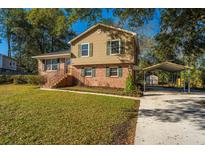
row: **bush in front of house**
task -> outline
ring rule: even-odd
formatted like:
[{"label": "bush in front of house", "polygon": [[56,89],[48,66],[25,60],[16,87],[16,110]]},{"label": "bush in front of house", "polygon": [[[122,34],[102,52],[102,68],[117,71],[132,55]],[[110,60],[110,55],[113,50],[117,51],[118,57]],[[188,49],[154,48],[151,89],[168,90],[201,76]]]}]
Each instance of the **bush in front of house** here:
[{"label": "bush in front of house", "polygon": [[13,80],[11,76],[12,75],[0,75],[0,84],[11,83],[13,82]]},{"label": "bush in front of house", "polygon": [[131,75],[130,73],[126,79],[126,85],[124,90],[126,95],[131,96],[142,96],[142,92],[140,88],[141,87],[136,86],[134,81]]},{"label": "bush in front of house", "polygon": [[37,75],[27,75],[26,78],[28,84],[41,85],[45,83],[45,78],[41,76]]},{"label": "bush in front of house", "polygon": [[26,75],[16,75],[12,76],[12,77],[14,85],[15,84],[26,84],[27,82],[25,76]]},{"label": "bush in front of house", "polygon": [[126,81],[125,92],[128,93],[129,93],[135,90],[135,86],[134,81],[130,73],[129,74],[127,78],[126,77]]},{"label": "bush in front of house", "polygon": [[27,84],[40,85],[45,83],[45,81],[44,77],[37,75],[15,75],[11,77],[13,78],[13,83],[16,84]]}]

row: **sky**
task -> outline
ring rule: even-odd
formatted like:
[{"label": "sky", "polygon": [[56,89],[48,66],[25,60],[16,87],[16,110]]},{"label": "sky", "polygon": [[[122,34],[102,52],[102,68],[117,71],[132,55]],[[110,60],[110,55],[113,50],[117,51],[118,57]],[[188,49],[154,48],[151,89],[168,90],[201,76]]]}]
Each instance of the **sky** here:
[{"label": "sky", "polygon": [[[142,33],[147,36],[151,36],[149,37],[155,36],[158,32],[159,34],[160,28],[160,10],[158,9],[156,9],[153,19],[137,31],[138,34],[142,34]],[[78,20],[77,22],[73,24],[72,29],[77,33],[75,34],[79,34],[86,30],[89,26],[87,22],[83,22]],[[102,16],[104,18],[113,18],[115,22],[116,21],[119,20],[115,17],[113,17],[113,13],[111,9],[111,11],[107,11],[106,9],[103,9]],[[8,50],[7,46],[7,42],[4,38],[2,41],[2,43],[0,43],[0,53],[3,54],[7,55],[7,50]]]}]

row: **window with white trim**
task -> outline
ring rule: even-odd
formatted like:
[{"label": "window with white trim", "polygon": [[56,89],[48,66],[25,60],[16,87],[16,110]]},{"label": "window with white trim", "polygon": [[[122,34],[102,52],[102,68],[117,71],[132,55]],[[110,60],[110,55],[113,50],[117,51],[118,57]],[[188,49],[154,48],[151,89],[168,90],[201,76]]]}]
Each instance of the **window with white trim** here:
[{"label": "window with white trim", "polygon": [[82,44],[81,45],[81,56],[84,57],[88,57],[89,55],[89,43],[84,43]]},{"label": "window with white trim", "polygon": [[58,59],[50,59],[46,60],[46,70],[58,70],[58,64],[59,66],[58,61]]},{"label": "window with white trim", "polygon": [[111,40],[110,43],[110,53],[111,55],[120,54],[120,40],[119,39],[117,40]]},{"label": "window with white trim", "polygon": [[86,77],[91,77],[92,75],[92,68],[85,68],[84,71]]},{"label": "window with white trim", "polygon": [[118,76],[118,68],[110,68],[110,76]]}]

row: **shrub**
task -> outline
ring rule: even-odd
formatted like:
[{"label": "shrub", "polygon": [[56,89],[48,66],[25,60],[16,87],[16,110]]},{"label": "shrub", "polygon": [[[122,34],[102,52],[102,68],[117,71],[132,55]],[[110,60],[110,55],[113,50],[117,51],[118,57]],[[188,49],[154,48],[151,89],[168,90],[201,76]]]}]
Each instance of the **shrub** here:
[{"label": "shrub", "polygon": [[8,83],[12,83],[13,81],[12,77],[9,75],[0,75],[0,84]]},{"label": "shrub", "polygon": [[141,87],[136,86],[132,77],[131,74],[129,74],[126,80],[126,86],[124,92],[125,90],[126,95],[133,96],[142,96],[142,92],[140,88]]},{"label": "shrub", "polygon": [[37,75],[27,75],[26,78],[28,84],[40,85],[45,83],[45,81],[44,77]]},{"label": "shrub", "polygon": [[135,90],[135,88],[136,88],[132,77],[130,73],[129,73],[128,77],[126,79],[126,83],[125,92],[128,93],[133,92],[131,91]]},{"label": "shrub", "polygon": [[13,83],[16,84],[26,84],[27,83],[26,79],[24,75],[14,75],[13,77],[12,75],[13,81]]},{"label": "shrub", "polygon": [[13,83],[16,84],[32,84],[37,85],[44,84],[45,82],[44,78],[42,76],[36,75],[16,75],[14,76],[13,77]]}]

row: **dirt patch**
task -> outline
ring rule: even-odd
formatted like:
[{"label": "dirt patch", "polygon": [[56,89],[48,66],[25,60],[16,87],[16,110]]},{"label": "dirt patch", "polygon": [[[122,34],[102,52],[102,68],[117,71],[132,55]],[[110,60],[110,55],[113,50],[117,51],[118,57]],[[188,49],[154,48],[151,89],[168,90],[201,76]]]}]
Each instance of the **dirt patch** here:
[{"label": "dirt patch", "polygon": [[112,128],[114,132],[115,135],[114,135],[112,144],[119,145],[125,145],[134,144],[136,128],[137,118],[138,113],[140,104],[140,101],[136,101],[136,103],[133,107],[133,109],[129,110],[125,110],[123,111],[128,113],[128,117],[126,122],[125,122],[120,125],[115,126]]}]

